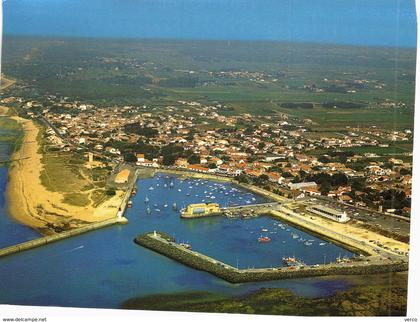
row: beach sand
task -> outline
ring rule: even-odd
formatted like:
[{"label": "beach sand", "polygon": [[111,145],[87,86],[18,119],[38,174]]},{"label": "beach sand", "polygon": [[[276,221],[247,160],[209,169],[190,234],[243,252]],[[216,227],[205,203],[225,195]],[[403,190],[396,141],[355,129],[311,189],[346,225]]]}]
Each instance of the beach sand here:
[{"label": "beach sand", "polygon": [[[9,213],[14,219],[39,231],[43,234],[50,234],[64,230],[79,227],[85,224],[105,220],[114,217],[120,207],[123,196],[123,191],[117,191],[116,195],[96,207],[89,205],[85,207],[80,207],[68,204],[63,202],[63,195],[58,192],[53,192],[46,189],[41,182],[40,175],[43,168],[37,137],[40,129],[33,121],[15,116],[11,117],[22,125],[24,133],[24,137],[20,149],[13,154],[12,159],[19,159],[11,165],[9,172],[9,181],[7,191],[7,195],[9,207]],[[2,112],[8,111],[3,108]]]}]

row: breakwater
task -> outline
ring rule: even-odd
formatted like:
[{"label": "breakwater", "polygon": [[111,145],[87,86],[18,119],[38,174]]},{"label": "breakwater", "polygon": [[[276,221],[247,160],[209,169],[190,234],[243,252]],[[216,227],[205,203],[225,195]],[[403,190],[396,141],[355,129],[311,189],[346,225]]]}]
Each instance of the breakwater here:
[{"label": "breakwater", "polygon": [[114,224],[127,222],[125,218],[120,219],[116,217],[111,219],[86,225],[82,227],[73,229],[60,233],[49,236],[42,237],[0,249],[0,257],[2,257],[17,253],[45,245],[54,242],[68,238],[85,233],[91,231],[109,226]]},{"label": "breakwater", "polygon": [[175,260],[192,268],[208,272],[231,283],[238,283],[297,278],[332,275],[350,275],[373,274],[404,271],[408,270],[408,263],[404,261],[397,261],[381,262],[377,260],[373,261],[367,261],[367,259],[354,261],[350,263],[336,263],[321,265],[304,266],[300,268],[294,267],[261,268],[257,269],[239,269],[195,251],[176,243],[172,237],[164,233],[158,232],[154,232],[137,236],[133,242]]}]

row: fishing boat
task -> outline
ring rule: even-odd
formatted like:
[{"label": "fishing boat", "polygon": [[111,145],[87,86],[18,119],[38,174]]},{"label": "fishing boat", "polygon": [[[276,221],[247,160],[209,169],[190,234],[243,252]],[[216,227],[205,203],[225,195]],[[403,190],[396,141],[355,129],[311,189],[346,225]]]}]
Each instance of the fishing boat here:
[{"label": "fishing boat", "polygon": [[271,238],[270,238],[266,236],[261,236],[258,238],[258,242],[261,243],[267,243],[271,241]]},{"label": "fishing boat", "polygon": [[289,267],[300,267],[305,266],[305,263],[301,260],[300,260],[293,256],[294,257],[283,257],[282,260],[283,264]]}]

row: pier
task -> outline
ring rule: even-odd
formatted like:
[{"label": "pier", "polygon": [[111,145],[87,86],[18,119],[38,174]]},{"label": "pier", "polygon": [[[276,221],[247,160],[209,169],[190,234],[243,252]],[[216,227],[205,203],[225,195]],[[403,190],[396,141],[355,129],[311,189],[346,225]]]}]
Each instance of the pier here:
[{"label": "pier", "polygon": [[404,271],[408,270],[408,262],[401,257],[393,260],[383,259],[379,256],[372,256],[355,259],[348,263],[333,263],[322,265],[316,265],[296,267],[281,267],[249,269],[239,269],[213,258],[187,248],[178,243],[170,236],[164,233],[156,231],[137,236],[133,241],[140,245],[177,261],[192,268],[208,272],[231,283],[238,283],[262,281],[308,277],[332,275],[353,275],[386,273]]},{"label": "pier", "polygon": [[73,229],[63,232],[49,236],[42,237],[0,249],[0,257],[3,257],[17,253],[27,250],[46,245],[50,243],[65,239],[91,231],[95,230],[109,226],[119,223],[125,223],[127,219],[115,217],[107,220],[86,225],[82,227]]}]

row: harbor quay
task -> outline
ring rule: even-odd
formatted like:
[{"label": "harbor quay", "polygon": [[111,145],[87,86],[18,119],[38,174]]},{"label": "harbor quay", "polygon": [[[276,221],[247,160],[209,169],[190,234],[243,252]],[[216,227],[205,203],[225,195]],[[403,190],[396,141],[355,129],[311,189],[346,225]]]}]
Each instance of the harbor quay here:
[{"label": "harbor quay", "polygon": [[169,235],[163,232],[157,232],[155,231],[137,236],[134,240],[135,244],[145,247],[195,269],[205,271],[226,281],[232,283],[240,283],[262,281],[284,279],[290,279],[319,276],[334,275],[345,275],[376,274],[388,272],[395,272],[406,271],[409,263],[401,259],[385,260],[380,256],[360,257],[356,260],[349,262],[340,262],[321,265],[305,265],[281,267],[276,267],[252,269],[242,269],[236,268],[223,262],[193,250],[187,245],[178,243]]}]

